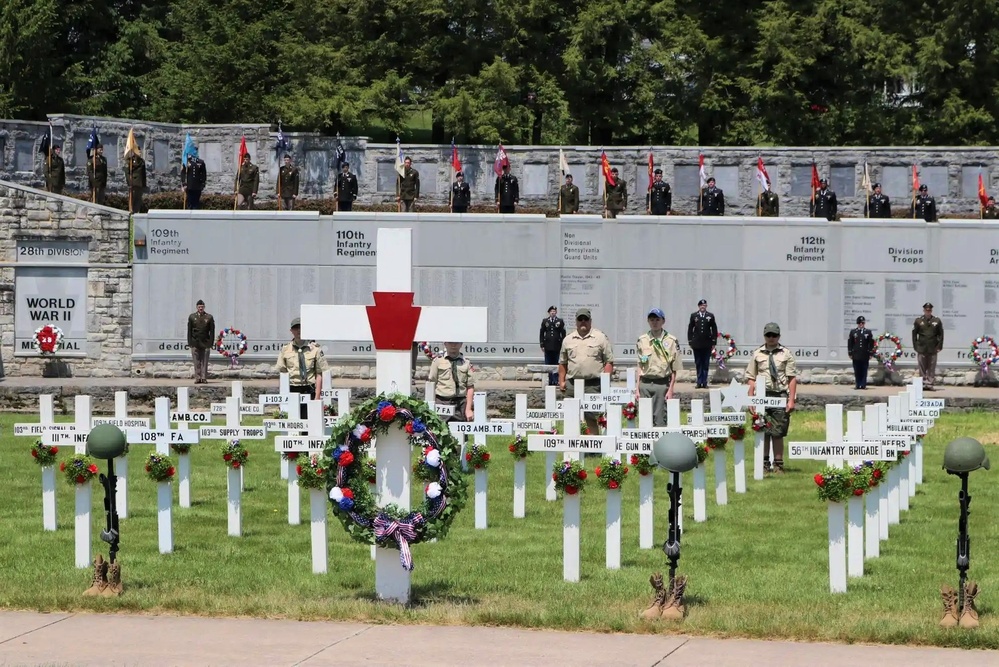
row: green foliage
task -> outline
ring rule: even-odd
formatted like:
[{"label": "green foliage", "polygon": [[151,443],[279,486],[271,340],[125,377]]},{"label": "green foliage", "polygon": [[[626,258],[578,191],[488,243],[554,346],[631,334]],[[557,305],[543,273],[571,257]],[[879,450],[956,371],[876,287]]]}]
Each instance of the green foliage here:
[{"label": "green foliage", "polygon": [[698,465],[703,464],[708,457],[710,452],[710,449],[706,443],[696,443],[696,448],[698,463]]},{"label": "green foliage", "polygon": [[585,488],[588,478],[588,473],[580,462],[576,461],[557,461],[552,468],[552,477],[555,484],[556,491],[568,495],[574,495],[580,492]]},{"label": "green foliage", "polygon": [[156,482],[165,482],[169,481],[174,477],[176,470],[173,462],[169,456],[161,454],[157,452],[151,452],[148,457],[145,466],[145,472],[150,480]]},{"label": "green foliage", "polygon": [[466,462],[475,470],[483,469],[488,469],[490,462],[491,456],[486,445],[474,444],[467,450],[465,457]]},{"label": "green foliage", "polygon": [[828,466],[814,476],[814,481],[816,485],[819,499],[823,501],[834,502],[845,502],[852,494],[851,473],[845,469]]},{"label": "green foliage", "polygon": [[234,469],[238,469],[245,465],[249,455],[248,451],[237,438],[225,443],[221,448],[222,459],[228,468]]},{"label": "green foliage", "polygon": [[657,466],[652,465],[648,455],[632,454],[630,458],[630,463],[640,475],[645,476],[654,473]]},{"label": "green foliage", "polygon": [[99,470],[94,459],[88,455],[82,454],[75,454],[60,464],[60,469],[69,485],[80,485],[88,483],[99,474]]},{"label": "green foliage", "polygon": [[612,490],[620,489],[626,476],[630,468],[612,457],[603,457],[594,472],[601,487],[605,489]]},{"label": "green foliage", "polygon": [[333,462],[328,457],[314,454],[306,458],[304,456],[300,463],[296,464],[296,470],[298,477],[299,487],[306,489],[325,489],[327,480],[326,471],[333,467]]},{"label": "green foliage", "polygon": [[46,446],[40,441],[36,441],[32,446],[30,451],[34,461],[39,467],[45,467],[54,465],[59,450],[57,446]]},{"label": "green foliage", "polygon": [[514,440],[508,446],[509,451],[515,460],[527,458],[531,453],[528,449],[527,437],[521,435],[517,435]]}]

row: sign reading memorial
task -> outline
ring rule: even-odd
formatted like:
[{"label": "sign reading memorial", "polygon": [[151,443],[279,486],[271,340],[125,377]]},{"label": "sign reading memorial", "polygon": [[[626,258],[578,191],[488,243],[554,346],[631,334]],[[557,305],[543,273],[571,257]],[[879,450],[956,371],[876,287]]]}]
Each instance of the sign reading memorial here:
[{"label": "sign reading memorial", "polygon": [[34,343],[35,332],[46,325],[60,329],[62,334],[55,356],[85,356],[87,348],[87,269],[82,267],[41,266],[15,268],[15,319],[14,334],[15,356],[34,356],[39,354]]}]

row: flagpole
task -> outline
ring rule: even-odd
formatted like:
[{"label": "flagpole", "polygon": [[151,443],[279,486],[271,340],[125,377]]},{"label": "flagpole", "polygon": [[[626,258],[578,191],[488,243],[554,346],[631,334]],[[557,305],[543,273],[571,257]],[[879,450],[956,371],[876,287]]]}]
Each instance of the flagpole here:
[{"label": "flagpole", "polygon": [[128,179],[129,181],[128,185],[129,199],[129,212],[132,213],[133,211],[133,198],[132,175],[132,162],[127,156],[126,160],[128,161],[128,171],[129,175]]},{"label": "flagpole", "polygon": [[[984,205],[981,200],[981,196],[979,194],[979,203],[980,219],[984,219]],[[979,181],[982,186],[984,186],[984,183],[982,175],[982,165],[980,162],[979,169]]]},{"label": "flagpole", "polygon": [[559,160],[559,170],[562,176],[562,181],[557,184],[557,212],[560,217],[562,213],[562,189],[565,178],[565,172],[561,169],[562,163],[562,148],[560,145]]},{"label": "flagpole", "polygon": [[49,145],[47,153],[47,166],[48,170],[46,174],[46,181],[49,182],[49,191],[52,192],[52,185],[50,181],[51,179],[51,169],[52,145],[54,140],[52,126],[49,122]]},{"label": "flagpole", "polygon": [[450,169],[452,185],[449,189],[449,212],[453,214],[453,205],[454,183],[455,179],[454,160],[454,156],[456,148],[454,142],[454,137],[452,137],[452,152],[450,162]]},{"label": "flagpole", "polygon": [[[337,171],[334,176],[334,190],[333,194],[334,198],[334,211],[339,212],[339,172]],[[339,147],[341,144],[339,131],[337,133],[336,137],[337,143],[334,149],[334,158],[335,170],[339,168]]]},{"label": "flagpole", "polygon": [[760,182],[759,173],[760,172],[759,163],[762,159],[762,155],[761,153],[758,154],[757,177],[756,181],[757,189],[757,217],[760,217],[762,214],[761,186]]}]

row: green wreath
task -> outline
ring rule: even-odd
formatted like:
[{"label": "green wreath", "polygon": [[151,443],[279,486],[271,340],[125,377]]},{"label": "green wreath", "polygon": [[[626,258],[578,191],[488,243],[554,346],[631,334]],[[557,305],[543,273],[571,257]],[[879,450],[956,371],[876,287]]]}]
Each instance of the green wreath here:
[{"label": "green wreath", "polygon": [[[445,537],[455,517],[466,502],[467,490],[460,463],[460,445],[447,426],[424,402],[401,394],[381,394],[362,403],[336,424],[325,454],[337,464],[327,471],[327,485],[334,512],[354,541],[399,550],[403,568],[412,571],[413,565],[409,545]],[[391,427],[403,428],[408,435],[410,444],[421,448],[421,456],[414,467],[415,477],[426,482],[423,506],[417,511],[406,511],[394,505],[378,506],[369,488],[369,471],[365,462],[371,441]]]}]

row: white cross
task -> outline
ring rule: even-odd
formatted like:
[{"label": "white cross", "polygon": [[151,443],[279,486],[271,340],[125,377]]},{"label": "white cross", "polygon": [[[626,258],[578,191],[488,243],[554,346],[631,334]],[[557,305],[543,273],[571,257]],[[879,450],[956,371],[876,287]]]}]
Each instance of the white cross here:
[{"label": "white cross", "polygon": [[[189,387],[177,387],[177,409],[170,412],[170,423],[176,423],[180,431],[188,431],[188,424],[210,424],[212,416],[210,412],[190,410],[189,393]],[[191,466],[190,453],[178,453],[178,464],[177,468],[179,507],[184,508],[191,508]]]},{"label": "white cross", "polygon": [[[322,453],[328,441],[324,420],[322,401],[311,400],[307,402],[307,436],[280,436],[275,439],[275,452],[297,452],[308,457],[314,454]],[[288,465],[288,525],[300,525],[300,494],[297,470],[297,466]]]},{"label": "white cross", "polygon": [[[55,427],[53,395],[49,394],[41,394],[39,398],[39,407],[40,423],[19,423],[14,425],[14,435],[21,437],[31,437],[37,439],[49,428]],[[42,467],[43,530],[48,531],[55,531],[57,527],[56,516],[56,500],[55,465]],[[64,426],[71,429],[73,425],[58,425],[60,428]]]},{"label": "white cross", "polygon": [[[515,399],[515,414],[512,424],[513,432],[516,437],[526,437],[528,432],[549,431],[554,429],[554,419],[547,418],[543,419],[528,419],[528,398],[526,394],[516,394]],[[514,463],[514,483],[513,514],[514,518],[524,518],[526,501],[526,460],[518,457]],[[545,475],[546,479],[550,479],[550,475]]]},{"label": "white cross", "polygon": [[[104,424],[112,424],[124,432],[130,428],[150,428],[150,418],[128,417],[128,391],[115,391],[115,414],[114,418],[98,417],[93,417],[91,421],[93,427]],[[126,454],[115,459],[116,489],[116,510],[119,518],[128,518],[128,496],[127,492],[128,476],[128,459]]]},{"label": "white cross", "polygon": [[[710,411],[705,417],[705,423],[710,424],[744,425],[746,420],[745,409],[748,399],[747,386],[738,384],[733,380],[731,385],[724,389],[713,389],[709,391]],[[735,493],[746,493],[745,460],[745,440],[733,441],[733,465],[735,481]],[[727,460],[727,450],[716,451],[716,499],[719,505],[727,504],[727,485],[726,480]],[[722,397],[726,392],[730,400],[728,405],[732,406],[733,412],[725,412],[726,404]]]},{"label": "white cross", "polygon": [[[376,350],[376,392],[411,394],[411,344],[416,340],[483,342],[488,340],[487,310],[479,307],[423,307],[416,311],[412,305],[412,228],[380,228],[377,233],[377,246],[375,306],[305,304],[301,306],[301,329],[303,338],[330,341],[374,341]],[[395,505],[404,511],[411,508],[410,489],[411,446],[402,428],[393,428],[379,436],[376,455],[378,495],[382,503]],[[410,573],[400,567],[396,550],[381,548],[376,553],[376,594],[381,598],[408,604],[410,596]]]},{"label": "white cross", "polygon": [[153,444],[159,454],[169,455],[171,444],[179,444],[190,445],[197,444],[200,440],[198,431],[186,429],[180,430],[172,430],[171,423],[170,399],[166,397],[157,397],[154,402],[154,415],[157,429],[143,428],[131,428],[125,430],[126,439],[129,444]]},{"label": "white cross", "polygon": [[[513,423],[508,420],[500,420],[490,421],[487,416],[486,399],[486,392],[473,392],[473,406],[474,420],[470,422],[450,422],[448,426],[451,433],[457,437],[462,444],[461,453],[463,468],[467,469],[465,458],[466,449],[465,440],[466,435],[474,435],[474,441],[476,445],[485,446],[487,435],[513,435]],[[476,529],[482,530],[487,528],[487,501],[488,469],[482,468],[475,470],[475,525]]]},{"label": "white cross", "polygon": [[[758,374],[755,386],[755,395],[749,398],[749,403],[755,410],[758,415],[765,415],[765,408],[781,408],[786,407],[787,400],[783,397],[766,397],[766,378]],[[765,431],[756,432],[754,448],[754,479],[762,480],[764,476],[765,442]],[[839,428],[842,435],[842,423]],[[827,425],[828,423],[828,411],[827,413]]]},{"label": "white cross", "polygon": [[[237,380],[231,382],[231,393],[230,397],[234,397],[239,400],[240,408],[240,414],[253,415],[259,416],[264,414],[264,406],[258,403],[247,403],[244,398],[244,389],[242,381]],[[210,411],[212,415],[225,415],[227,408],[225,402],[210,403]]]}]

